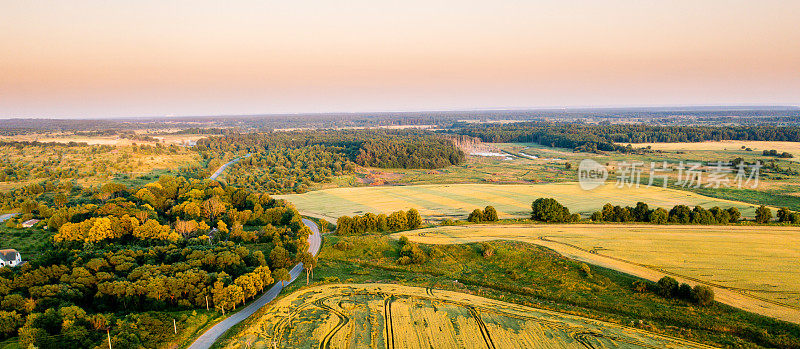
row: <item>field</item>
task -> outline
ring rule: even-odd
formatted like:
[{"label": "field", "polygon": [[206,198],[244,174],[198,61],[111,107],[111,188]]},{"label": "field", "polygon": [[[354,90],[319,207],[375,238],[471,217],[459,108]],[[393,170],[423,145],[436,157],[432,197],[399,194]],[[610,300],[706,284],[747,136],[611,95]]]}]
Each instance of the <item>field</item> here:
[{"label": "field", "polygon": [[79,185],[92,185],[101,184],[119,176],[134,178],[144,175],[150,175],[155,178],[168,170],[177,171],[183,168],[202,165],[200,157],[197,153],[184,147],[177,147],[175,152],[165,151],[134,151],[132,147],[125,146],[109,147],[87,146],[28,146],[21,149],[13,146],[1,146],[0,151],[0,166],[5,172],[4,177],[0,178],[0,190],[8,190],[54,178],[65,179],[76,179]]},{"label": "field", "polygon": [[800,158],[800,143],[796,142],[768,141],[710,141],[706,142],[678,143],[635,143],[631,145],[635,148],[651,146],[655,150],[674,151],[709,151],[746,152],[740,147],[750,148],[754,152],[759,155],[765,150],[776,150],[780,152],[788,152],[794,155],[794,159]]},{"label": "field", "polygon": [[229,348],[249,347],[256,348],[278,347],[285,348],[344,348],[349,347],[394,348],[604,348],[621,346],[631,348],[706,348],[703,345],[601,321],[508,303],[462,293],[426,288],[386,284],[334,284],[297,291],[279,300],[253,325],[245,330],[234,341],[227,343]]},{"label": "field", "polygon": [[[468,225],[430,228],[408,233],[398,233],[393,236],[406,235],[413,241],[431,244],[443,244],[464,243],[502,239],[528,242],[547,246],[567,256],[654,280],[665,273],[680,276],[689,281],[700,282],[718,287],[722,297],[732,297],[730,304],[745,307],[759,302],[763,308],[772,306],[785,315],[770,314],[800,321],[800,277],[797,272],[800,268],[800,229],[793,227],[755,226],[736,226],[622,225],[578,224],[566,225],[517,224],[513,225]],[[737,293],[752,299],[751,304],[742,304],[743,297],[736,297]]]},{"label": "field", "polygon": [[591,191],[584,191],[576,183],[528,184],[455,184],[338,188],[315,191],[303,194],[280,195],[275,197],[286,199],[293,203],[300,211],[322,215],[334,219],[344,215],[362,214],[367,212],[384,213],[415,208],[427,219],[436,220],[447,218],[463,219],[474,209],[492,205],[496,208],[501,218],[529,218],[531,201],[541,197],[553,197],[573,211],[588,216],[608,202],[618,205],[635,205],[637,201],[647,202],[652,208],[659,207],[670,208],[680,203],[691,206],[701,205],[707,208],[718,206],[725,208],[733,206],[739,208],[745,217],[753,217],[755,206],[744,203],[711,198],[689,192],[667,189],[659,187],[617,188],[610,184]]}]

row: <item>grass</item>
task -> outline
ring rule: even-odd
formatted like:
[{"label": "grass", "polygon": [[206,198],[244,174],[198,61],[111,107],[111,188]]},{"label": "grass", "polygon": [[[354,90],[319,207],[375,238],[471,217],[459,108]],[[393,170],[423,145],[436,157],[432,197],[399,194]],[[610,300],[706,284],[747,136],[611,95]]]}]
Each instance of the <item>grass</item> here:
[{"label": "grass", "polygon": [[742,292],[792,307],[800,308],[800,276],[797,272],[800,267],[800,228],[784,226],[718,226],[621,224],[570,224],[566,225],[524,224],[466,225],[428,228],[410,233],[395,233],[395,238],[403,234],[414,241],[430,244],[444,244],[467,243],[502,239],[546,244],[542,239],[575,247],[602,256],[608,256],[663,271]]},{"label": "grass", "polygon": [[587,216],[600,209],[605,203],[610,202],[616,205],[627,205],[634,206],[639,200],[648,203],[652,208],[663,207],[668,209],[677,204],[683,204],[691,206],[701,205],[707,208],[714,206],[739,208],[746,217],[754,216],[755,206],[749,204],[708,197],[685,191],[666,189],[660,187],[618,188],[610,184],[590,191],[582,190],[577,183],[557,183],[555,184],[449,184],[342,188],[328,189],[306,193],[276,196],[290,201],[302,212],[308,212],[333,217],[348,215],[362,214],[367,212],[384,213],[415,208],[426,218],[436,220],[447,218],[463,219],[474,209],[491,205],[496,208],[501,218],[524,218],[529,216],[532,201],[541,197],[553,197],[573,211]]},{"label": "grass", "polygon": [[[661,298],[651,291],[639,293],[633,291],[632,284],[637,278],[606,268],[591,266],[591,274],[587,276],[579,263],[563,257],[549,249],[524,242],[510,241],[496,241],[488,243],[495,248],[495,254],[487,258],[482,256],[480,247],[476,244],[442,245],[422,245],[429,258],[424,264],[401,266],[395,263],[399,251],[398,241],[384,235],[342,237],[327,235],[319,257],[320,264],[315,270],[311,286],[293,282],[275,304],[295,291],[326,284],[388,283],[458,292],[544,310],[573,315],[636,328],[665,335],[713,345],[731,347],[781,346],[786,347],[800,345],[800,326],[749,313],[718,303],[705,307],[698,307],[688,302]],[[272,312],[273,306],[263,308],[226,334],[214,347],[245,346],[244,341],[257,342],[254,333],[267,330],[259,325],[262,317]],[[353,249],[339,250],[332,247],[340,240],[349,241]],[[292,326],[301,326],[296,318]]]},{"label": "grass", "polygon": [[50,246],[50,239],[54,233],[37,228],[21,229],[8,228],[4,224],[0,224],[0,249],[13,248],[20,252],[23,260],[30,260],[34,258]]},{"label": "grass", "polygon": [[229,343],[228,348],[247,347],[265,347],[273,345],[284,348],[334,347],[413,348],[461,348],[474,346],[506,348],[515,347],[561,347],[572,348],[629,346],[633,347],[698,348],[706,346],[641,330],[605,322],[498,301],[465,293],[418,287],[375,283],[371,284],[329,284],[297,291],[274,303],[255,325],[244,331],[238,339]]}]

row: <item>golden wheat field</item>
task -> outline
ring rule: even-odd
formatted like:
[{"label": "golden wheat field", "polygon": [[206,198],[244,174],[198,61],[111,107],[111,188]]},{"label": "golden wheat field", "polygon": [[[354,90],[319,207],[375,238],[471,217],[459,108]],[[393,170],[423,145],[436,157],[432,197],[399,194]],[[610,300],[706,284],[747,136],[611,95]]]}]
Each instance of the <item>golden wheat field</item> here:
[{"label": "golden wheat field", "polygon": [[227,344],[229,348],[408,348],[625,348],[706,348],[699,344],[601,321],[523,306],[456,292],[425,288],[386,284],[333,284],[297,291],[279,300],[256,322]]},{"label": "golden wheat field", "polygon": [[609,202],[616,205],[635,205],[639,200],[648,203],[652,208],[659,207],[670,208],[678,204],[693,206],[700,205],[709,208],[714,206],[739,208],[744,217],[753,217],[755,206],[740,202],[712,198],[689,192],[656,187],[620,188],[610,184],[590,191],[582,190],[577,183],[559,183],[555,184],[446,184],[345,188],[327,189],[300,194],[280,195],[275,197],[286,199],[295,205],[301,212],[322,215],[335,219],[343,215],[353,215],[367,213],[387,213],[415,208],[427,219],[464,218],[474,209],[491,205],[496,208],[501,218],[529,218],[532,200],[542,197],[553,197],[573,211],[587,216]]},{"label": "golden wheat field", "polygon": [[760,153],[766,150],[776,150],[780,152],[788,152],[794,155],[796,160],[800,155],[800,143],[796,142],[780,141],[735,141],[727,140],[725,141],[689,142],[671,143],[635,143],[631,145],[635,148],[646,147],[650,146],[652,149],[668,151],[693,151],[697,150],[718,151],[726,151],[739,152],[744,149],[741,147],[749,148],[756,153]]},{"label": "golden wheat field", "polygon": [[[556,249],[573,247],[597,256],[608,256],[627,262],[733,290],[781,304],[800,309],[800,229],[796,227],[758,226],[702,226],[680,225],[614,224],[514,224],[502,225],[498,224],[482,225],[473,225],[437,227],[410,232],[394,234],[394,238],[404,234],[413,241],[430,244],[448,244],[498,240],[514,240],[540,244]],[[621,269],[612,264],[613,269]]]}]

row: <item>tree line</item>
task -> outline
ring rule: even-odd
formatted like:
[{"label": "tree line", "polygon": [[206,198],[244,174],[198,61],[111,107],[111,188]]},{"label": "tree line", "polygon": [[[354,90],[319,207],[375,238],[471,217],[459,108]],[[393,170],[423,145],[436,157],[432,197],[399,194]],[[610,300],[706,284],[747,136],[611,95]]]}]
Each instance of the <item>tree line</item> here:
[{"label": "tree line", "polygon": [[209,170],[236,156],[251,155],[232,166],[225,177],[230,183],[272,193],[295,192],[306,192],[312,184],[328,182],[334,177],[354,173],[357,165],[387,168],[426,168],[431,169],[460,164],[465,160],[465,155],[448,140],[436,134],[420,131],[354,130],[322,130],[316,131],[273,132],[240,134],[232,133],[200,139],[194,149],[209,162]]},{"label": "tree line", "polygon": [[337,221],[336,234],[343,235],[361,235],[371,233],[379,233],[404,230],[411,229],[415,229],[421,226],[422,220],[419,213],[416,209],[412,208],[407,211],[398,210],[388,215],[384,214],[379,214],[367,213],[363,215],[349,216],[341,216]]},{"label": "tree line", "polygon": [[567,148],[593,152],[604,151],[627,151],[617,143],[689,142],[732,140],[785,141],[800,142],[800,127],[792,126],[665,126],[638,124],[589,124],[537,121],[497,125],[493,124],[457,124],[448,132],[480,138],[484,142],[502,143],[507,142],[529,142],[547,146]]}]

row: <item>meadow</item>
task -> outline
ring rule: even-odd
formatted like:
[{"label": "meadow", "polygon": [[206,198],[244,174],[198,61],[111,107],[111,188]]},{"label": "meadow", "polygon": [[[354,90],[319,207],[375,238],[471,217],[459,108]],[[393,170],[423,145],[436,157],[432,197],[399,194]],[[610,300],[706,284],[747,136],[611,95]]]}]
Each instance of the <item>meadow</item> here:
[{"label": "meadow", "polygon": [[611,184],[589,191],[582,190],[577,183],[555,183],[551,184],[447,184],[343,188],[326,189],[307,193],[275,196],[290,201],[302,212],[323,215],[334,220],[343,215],[349,216],[371,212],[376,214],[416,208],[424,218],[431,220],[454,219],[464,219],[472,210],[490,205],[496,208],[501,218],[529,218],[532,200],[542,197],[553,197],[576,213],[586,216],[600,209],[605,203],[634,206],[639,201],[647,202],[652,208],[658,207],[671,208],[675,205],[682,204],[692,207],[698,205],[708,208],[715,206],[726,207],[737,207],[746,218],[754,215],[755,206],[744,203],[712,198],[689,192],[658,187],[618,188]]},{"label": "meadow", "polygon": [[[411,232],[393,234],[397,239],[401,234],[416,242],[428,244],[460,244],[496,240],[513,240],[539,244],[553,249],[568,257],[611,268],[655,281],[666,273],[692,281],[714,286],[728,297],[733,305],[750,308],[757,302],[762,310],[772,307],[776,313],[769,314],[800,322],[800,277],[796,272],[800,267],[800,229],[793,227],[769,226],[696,226],[674,225],[659,226],[642,224],[580,224],[558,225],[536,224],[480,224],[429,228]],[[744,297],[736,297],[736,293],[751,298],[749,305]],[[641,267],[657,272],[640,272]]]},{"label": "meadow", "polygon": [[269,347],[296,348],[318,347],[323,348],[432,348],[603,348],[623,346],[629,348],[704,348],[708,346],[628,327],[567,314],[533,308],[462,293],[436,289],[388,284],[330,284],[296,291],[273,304],[254,324],[240,333],[236,339],[228,343],[227,348],[265,348]]}]

